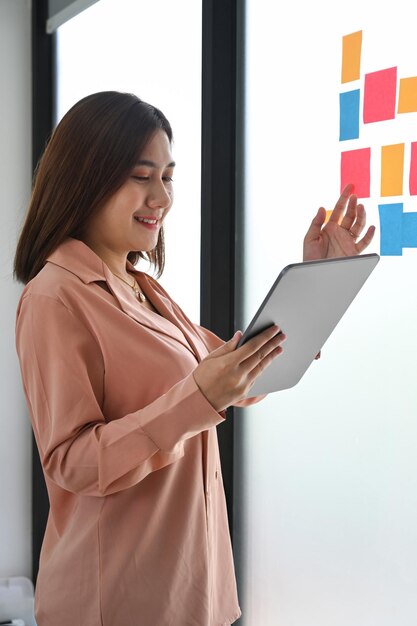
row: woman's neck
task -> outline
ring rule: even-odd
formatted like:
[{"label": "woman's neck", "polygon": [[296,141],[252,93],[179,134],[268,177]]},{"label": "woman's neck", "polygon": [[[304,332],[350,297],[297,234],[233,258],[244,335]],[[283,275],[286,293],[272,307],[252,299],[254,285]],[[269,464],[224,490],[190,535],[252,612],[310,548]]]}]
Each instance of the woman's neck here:
[{"label": "woman's neck", "polygon": [[128,253],[126,252],[117,252],[106,247],[105,245],[95,242],[84,240],[85,243],[100,257],[110,270],[114,274],[125,277],[129,275],[126,269],[126,265]]}]

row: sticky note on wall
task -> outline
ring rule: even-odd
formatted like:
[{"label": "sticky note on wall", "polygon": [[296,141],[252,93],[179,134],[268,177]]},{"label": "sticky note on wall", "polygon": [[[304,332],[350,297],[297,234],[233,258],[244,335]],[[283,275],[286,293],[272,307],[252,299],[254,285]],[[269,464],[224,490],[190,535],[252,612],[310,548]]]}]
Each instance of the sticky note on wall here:
[{"label": "sticky note on wall", "polygon": [[341,82],[344,83],[360,79],[360,73],[361,52],[362,40],[362,30],[343,36],[342,53],[342,63]]},{"label": "sticky note on wall", "polygon": [[402,203],[379,205],[380,229],[381,240],[380,247],[380,251],[381,255],[401,256],[403,252],[403,248],[417,248],[417,213],[413,212],[404,212]]},{"label": "sticky note on wall", "polygon": [[341,190],[349,183],[354,184],[354,193],[360,198],[366,198],[370,197],[370,168],[371,148],[361,149],[343,152],[341,154]]},{"label": "sticky note on wall", "polygon": [[404,143],[399,144],[382,146],[381,151],[381,196],[399,196],[403,194],[403,182],[404,160]]},{"label": "sticky note on wall", "polygon": [[364,102],[363,119],[364,123],[371,123],[390,119],[394,119],[395,115],[397,80],[397,68],[395,67],[371,73],[365,75],[364,92]]},{"label": "sticky note on wall", "polygon": [[359,120],[360,98],[360,90],[358,89],[339,94],[340,112],[340,125],[339,140],[341,141],[359,138]]},{"label": "sticky note on wall", "polygon": [[417,142],[412,142],[411,145],[410,173],[409,178],[409,189],[410,195],[417,195]]},{"label": "sticky note on wall", "polygon": [[417,112],[417,77],[411,77],[407,78],[400,79],[398,108],[398,113]]}]

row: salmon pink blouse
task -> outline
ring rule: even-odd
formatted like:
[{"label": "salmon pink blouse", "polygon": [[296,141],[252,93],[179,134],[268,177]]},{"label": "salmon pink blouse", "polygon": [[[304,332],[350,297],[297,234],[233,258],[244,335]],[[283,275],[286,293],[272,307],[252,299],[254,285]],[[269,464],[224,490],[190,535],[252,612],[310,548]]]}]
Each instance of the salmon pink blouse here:
[{"label": "salmon pink blouse", "polygon": [[48,489],[50,511],[42,549],[36,589],[36,617],[38,626],[227,626],[240,617],[215,426],[224,420],[198,389],[192,374],[199,361],[223,341],[190,321],[154,278],[127,265],[158,314],[137,302],[88,245],[70,237],[51,254],[41,272],[25,286],[17,311],[16,342],[25,394]]}]

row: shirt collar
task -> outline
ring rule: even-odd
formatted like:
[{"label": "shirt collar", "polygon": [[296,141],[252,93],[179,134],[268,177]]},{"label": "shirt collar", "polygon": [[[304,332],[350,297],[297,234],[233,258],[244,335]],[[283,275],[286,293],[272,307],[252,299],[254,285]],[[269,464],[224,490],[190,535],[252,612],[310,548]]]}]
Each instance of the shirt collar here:
[{"label": "shirt collar", "polygon": [[[96,281],[101,281],[106,280],[106,274],[105,265],[102,259],[88,246],[83,242],[69,236],[46,260],[71,272],[80,278],[86,284]],[[129,262],[128,266],[132,265]]]},{"label": "shirt collar", "polygon": [[106,281],[110,291],[123,311],[136,321],[152,329],[174,338],[181,343],[194,354],[199,362],[205,354],[204,346],[197,334],[190,327],[189,321],[179,319],[179,312],[174,312],[172,301],[160,286],[149,279],[145,274],[138,272],[128,260],[125,268],[134,272],[141,288],[157,309],[160,315],[140,306],[134,306],[131,299],[126,296],[126,291],[101,258],[89,247],[82,241],[69,237],[47,258],[47,262],[60,266],[78,277],[86,284],[98,281]]}]

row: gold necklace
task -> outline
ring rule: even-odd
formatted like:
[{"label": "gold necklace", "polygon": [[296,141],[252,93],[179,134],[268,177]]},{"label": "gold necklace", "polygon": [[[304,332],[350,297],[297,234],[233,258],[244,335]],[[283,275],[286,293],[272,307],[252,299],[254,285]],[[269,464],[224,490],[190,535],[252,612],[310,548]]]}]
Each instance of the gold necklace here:
[{"label": "gold necklace", "polygon": [[146,297],[140,289],[135,279],[132,280],[134,280],[133,284],[131,284],[121,276],[112,272],[112,273],[126,284],[134,291],[135,295],[135,296],[140,302],[144,302],[146,301]]}]

